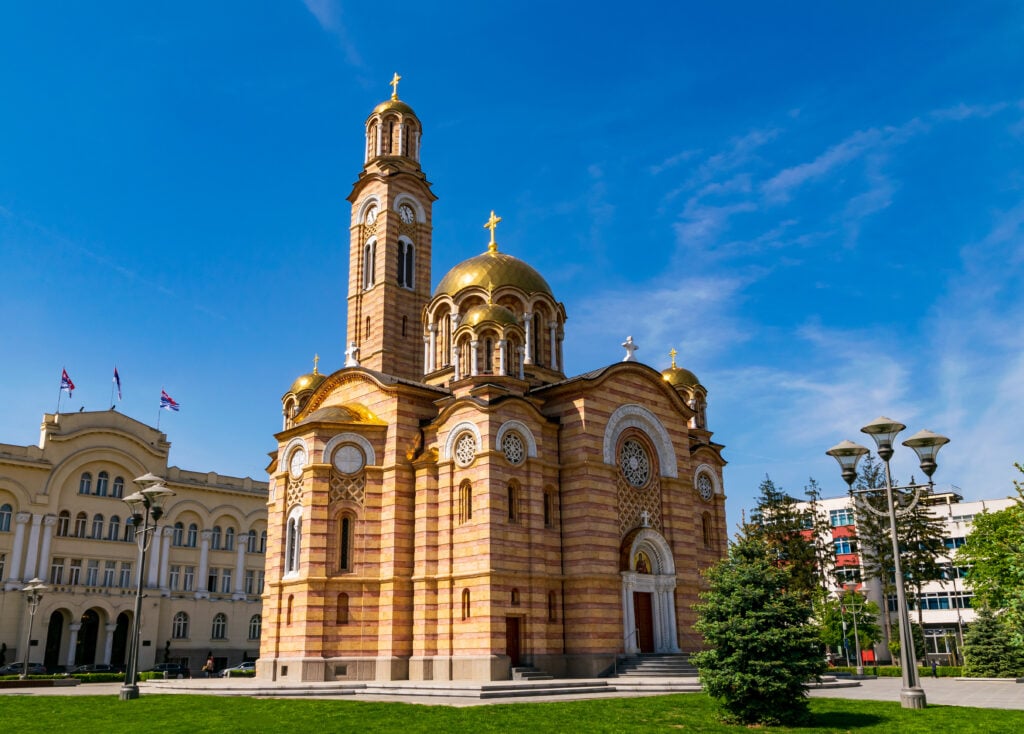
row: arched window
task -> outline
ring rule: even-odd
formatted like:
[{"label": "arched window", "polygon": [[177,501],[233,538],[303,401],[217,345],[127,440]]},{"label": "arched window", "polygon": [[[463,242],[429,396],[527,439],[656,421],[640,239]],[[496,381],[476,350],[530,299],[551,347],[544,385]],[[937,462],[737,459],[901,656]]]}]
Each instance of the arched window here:
[{"label": "arched window", "polygon": [[701,518],[703,543],[705,548],[711,548],[712,544],[712,530],[711,517],[708,512],[703,513]]},{"label": "arched window", "polygon": [[258,551],[260,553],[266,553],[267,534],[267,530],[261,530]]},{"label": "arched window", "polygon": [[102,514],[97,514],[93,516],[92,527],[92,533],[91,537],[95,539],[101,539],[103,536],[103,532],[104,518]]},{"label": "arched window", "polygon": [[347,593],[339,593],[337,598],[336,609],[336,623],[339,625],[345,625],[349,623],[349,597]]},{"label": "arched window", "polygon": [[187,613],[183,612],[179,612],[174,615],[172,625],[172,639],[187,639],[189,634],[189,618]]},{"label": "arched window", "polygon": [[257,640],[261,637],[262,617],[260,614],[255,614],[250,618],[248,630],[248,640]]},{"label": "arched window", "polygon": [[519,486],[514,482],[510,482],[507,488],[508,520],[511,523],[519,523]]},{"label": "arched window", "polygon": [[364,245],[363,256],[363,286],[364,290],[372,288],[375,283],[375,240],[370,240]]},{"label": "arched window", "polygon": [[79,512],[76,516],[75,520],[74,533],[75,537],[83,538],[86,537],[87,520],[87,516],[85,512]]},{"label": "arched window", "polygon": [[285,574],[293,574],[298,572],[299,568],[299,558],[301,543],[301,508],[297,507],[288,518],[286,534],[285,555]]},{"label": "arched window", "polygon": [[412,290],[415,285],[414,281],[415,269],[415,246],[410,242],[401,239],[398,244],[397,252],[398,264],[398,285]]},{"label": "arched window", "polygon": [[224,549],[229,551],[234,550],[235,540],[235,530],[232,526],[225,529],[224,544]]},{"label": "arched window", "polygon": [[182,546],[184,541],[184,527],[183,523],[179,521],[174,524],[173,529],[172,544],[175,546]]},{"label": "arched window", "polygon": [[212,528],[210,543],[210,548],[213,550],[219,550],[221,547],[221,537],[222,533],[220,525],[217,525]]},{"label": "arched window", "polygon": [[227,618],[225,613],[217,613],[213,619],[211,631],[211,639],[222,640],[226,638],[226,634]]},{"label": "arched window", "polygon": [[124,542],[131,542],[135,540],[135,535],[136,529],[134,517],[130,516],[125,523]]},{"label": "arched window", "polygon": [[365,320],[365,324],[364,337],[365,339],[369,339],[371,332],[371,319],[368,315]]},{"label": "arched window", "polygon": [[460,487],[459,506],[459,520],[464,523],[472,519],[472,488],[471,483],[467,480],[462,483]]},{"label": "arched window", "polygon": [[186,547],[196,547],[198,534],[197,524],[193,523],[188,526],[186,541]]},{"label": "arched window", "polygon": [[289,595],[287,599],[286,608],[286,618],[285,623],[289,625],[292,623],[292,615],[293,611],[294,595]]},{"label": "arched window", "polygon": [[79,494],[90,494],[91,490],[92,476],[89,472],[83,472],[80,478]]},{"label": "arched window", "polygon": [[108,540],[115,541],[119,540],[120,532],[120,517],[117,515],[112,515],[109,520],[108,535]]},{"label": "arched window", "polygon": [[352,571],[352,557],[353,531],[354,519],[351,515],[345,514],[340,518],[339,529],[339,551],[338,566],[340,571]]},{"label": "arched window", "polygon": [[252,529],[247,533],[246,548],[246,552],[252,553],[256,552],[257,548],[257,535],[256,530]]},{"label": "arched window", "polygon": [[555,513],[556,501],[556,497],[553,491],[549,490],[546,490],[543,495],[543,518],[544,526],[549,528],[553,526]]},{"label": "arched window", "polygon": [[113,481],[111,496],[115,498],[123,498],[124,487],[125,481],[123,477],[118,476]]},{"label": "arched window", "polygon": [[555,591],[550,591],[548,594],[548,620],[552,622],[557,621],[557,597]]},{"label": "arched window", "polygon": [[510,595],[510,602],[512,606],[520,606],[520,593],[518,589],[512,588]]},{"label": "arched window", "polygon": [[470,618],[471,614],[471,597],[469,589],[464,589],[462,593],[462,619],[465,620]]},{"label": "arched window", "polygon": [[70,517],[70,513],[66,510],[59,512],[56,533],[59,536],[65,537],[69,535]]},{"label": "arched window", "polygon": [[488,337],[484,341],[483,345],[484,359],[483,372],[488,373],[493,373],[493,348],[494,350],[492,339]]},{"label": "arched window", "polygon": [[13,509],[12,505],[5,503],[0,508],[0,532],[9,532]]},{"label": "arched window", "polygon": [[109,475],[106,471],[102,471],[98,474],[95,493],[98,496],[105,497],[107,494],[109,479]]}]

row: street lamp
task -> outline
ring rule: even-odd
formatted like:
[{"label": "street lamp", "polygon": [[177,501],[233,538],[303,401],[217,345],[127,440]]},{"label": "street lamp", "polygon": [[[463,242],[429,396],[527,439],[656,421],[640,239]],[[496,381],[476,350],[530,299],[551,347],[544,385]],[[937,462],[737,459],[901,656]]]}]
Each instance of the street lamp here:
[{"label": "street lamp", "polygon": [[[925,693],[918,683],[905,590],[905,581],[902,571],[897,526],[897,512],[894,501],[894,491],[914,490],[912,501],[901,511],[910,512],[916,504],[922,489],[929,489],[932,485],[931,477],[937,468],[935,458],[939,449],[950,440],[945,437],[924,429],[901,443],[913,449],[918,456],[921,469],[929,479],[928,485],[913,484],[900,487],[892,487],[890,460],[894,452],[892,444],[896,436],[907,427],[888,418],[879,417],[860,430],[875,439],[878,455],[884,462],[887,514],[877,510],[867,502],[863,503],[867,509],[880,515],[888,514],[894,558],[895,585],[897,594],[902,678],[901,703],[904,708],[924,708],[926,704]],[[869,449],[849,441],[843,441],[825,453],[835,458],[840,465],[843,477],[851,489],[856,478],[856,465],[863,456],[869,453]]]},{"label": "street lamp", "polygon": [[19,676],[19,680],[26,680],[28,673],[31,641],[34,618],[42,598],[43,594],[48,588],[39,578],[34,578],[22,588],[28,606],[29,620],[25,649],[25,655],[22,672]]},{"label": "street lamp", "polygon": [[130,700],[138,698],[138,653],[140,642],[143,583],[147,551],[153,536],[156,534],[157,522],[163,514],[163,502],[175,493],[162,484],[163,480],[149,473],[134,480],[142,489],[124,498],[125,502],[131,510],[136,542],[139,548],[139,563],[132,632],[124,683],[119,693],[119,700]]},{"label": "street lamp", "polygon": [[843,598],[845,603],[849,608],[853,617],[855,643],[856,663],[855,671],[857,676],[864,676],[864,670],[858,632],[857,615],[864,607],[864,603],[856,589],[856,583],[846,583],[845,588],[847,593]]}]

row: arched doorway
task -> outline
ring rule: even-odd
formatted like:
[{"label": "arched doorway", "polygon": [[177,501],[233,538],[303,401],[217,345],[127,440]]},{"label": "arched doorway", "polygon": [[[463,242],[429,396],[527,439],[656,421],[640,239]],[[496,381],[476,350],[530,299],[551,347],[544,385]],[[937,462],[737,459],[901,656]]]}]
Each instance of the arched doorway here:
[{"label": "arched doorway", "polygon": [[623,633],[623,649],[627,654],[646,653],[679,653],[674,596],[676,581],[673,556],[666,540],[655,529],[639,528],[628,534],[622,545],[622,597],[624,628]]},{"label": "arched doorway", "polygon": [[129,629],[129,615],[125,612],[121,612],[116,619],[116,627],[113,633],[113,640],[111,650],[111,658],[110,663],[115,666],[122,666],[125,664]]},{"label": "arched doorway", "polygon": [[81,616],[81,624],[76,645],[75,658],[75,665],[80,665],[94,663],[96,658],[96,649],[98,638],[100,619],[95,609],[89,609]]},{"label": "arched doorway", "polygon": [[60,655],[62,640],[62,635],[65,623],[65,617],[63,612],[59,611],[54,611],[50,616],[47,629],[47,633],[44,654],[44,664],[48,670],[55,670],[61,663]]}]

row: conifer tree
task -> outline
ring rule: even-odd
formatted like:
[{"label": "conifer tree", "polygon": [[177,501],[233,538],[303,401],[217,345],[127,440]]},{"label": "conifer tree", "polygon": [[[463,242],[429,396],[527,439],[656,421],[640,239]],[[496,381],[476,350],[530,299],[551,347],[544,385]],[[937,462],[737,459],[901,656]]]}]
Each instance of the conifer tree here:
[{"label": "conifer tree", "polygon": [[745,533],[762,541],[768,549],[769,556],[777,566],[787,571],[791,577],[790,588],[809,597],[815,596],[822,588],[822,573],[818,564],[816,545],[812,536],[814,529],[814,520],[810,511],[800,509],[797,500],[780,488],[767,475],[758,488],[760,493],[750,522],[744,529]]},{"label": "conifer tree", "polygon": [[995,616],[989,609],[981,609],[975,621],[967,629],[964,635],[964,675],[968,677],[1016,677],[1024,675],[1024,650],[1012,640],[1005,619]]}]

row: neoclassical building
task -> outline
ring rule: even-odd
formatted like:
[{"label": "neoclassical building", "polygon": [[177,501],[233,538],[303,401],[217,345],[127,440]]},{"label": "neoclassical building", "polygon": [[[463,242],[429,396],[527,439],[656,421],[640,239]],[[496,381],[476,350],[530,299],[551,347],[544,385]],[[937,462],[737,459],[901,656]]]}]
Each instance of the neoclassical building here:
[{"label": "neoclassical building", "polygon": [[[113,410],[98,412],[44,414],[38,445],[0,444],[0,643],[7,644],[7,662],[23,661],[29,614],[20,589],[36,576],[48,584],[33,625],[30,659],[56,671],[87,663],[124,664],[139,574],[143,573],[144,593],[139,663],[141,671],[163,660],[185,663],[197,671],[211,651],[220,667],[257,657],[262,623],[261,598],[266,540],[267,483],[167,466],[170,445],[165,434]],[[175,495],[168,500],[144,568],[139,568],[139,553],[128,507],[121,499],[139,489],[131,480],[149,472],[162,478]]]},{"label": "neoclassical building", "polygon": [[500,219],[491,212],[481,254],[452,267],[431,290],[431,214],[435,197],[420,165],[422,126],[415,112],[394,94],[368,116],[364,165],[351,193],[346,364],[334,373],[301,375],[283,397],[284,423],[271,464],[264,622],[258,677],[283,681],[360,679],[497,680],[509,678],[512,665],[530,664],[559,676],[592,676],[607,670],[622,653],[693,651],[702,643],[693,628],[701,572],[726,551],[722,446],[714,442],[706,420],[706,391],[693,373],[674,364],[661,372],[633,359],[632,339],[626,341],[627,359],[572,377],[564,373],[563,344],[568,314],[543,276],[524,261],[500,250],[495,231]]}]

